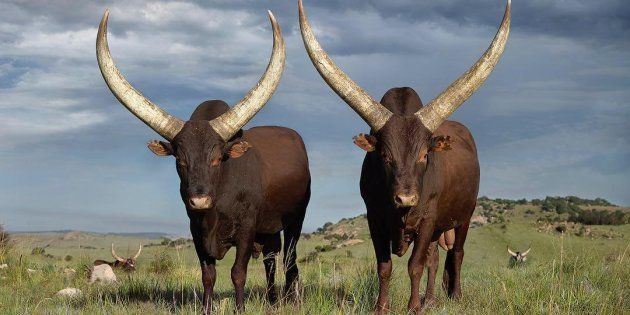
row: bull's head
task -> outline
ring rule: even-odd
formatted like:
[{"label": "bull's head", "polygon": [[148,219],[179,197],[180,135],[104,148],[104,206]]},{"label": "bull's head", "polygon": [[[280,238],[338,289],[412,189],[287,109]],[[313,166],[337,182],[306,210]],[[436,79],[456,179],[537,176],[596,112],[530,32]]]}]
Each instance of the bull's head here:
[{"label": "bull's head", "polygon": [[[299,0],[299,11],[301,32],[306,49],[313,64],[323,78],[334,91],[367,122],[371,129],[370,135],[360,135],[354,138],[354,142],[363,149],[369,152],[375,152],[385,171],[393,203],[399,208],[416,206],[422,199],[422,177],[431,167],[431,161],[434,154],[450,149],[450,137],[446,135],[433,135],[439,126],[465,101],[478,89],[490,74],[502,55],[509,35],[511,1],[509,0],[501,25],[492,43],[477,63],[432,101],[416,112],[405,115],[394,114],[380,103],[376,101],[339,68],[333,62],[317,41],[308,22],[301,0]],[[418,96],[410,88],[405,95],[385,95],[383,100]]]},{"label": "bull's head", "polygon": [[511,257],[510,258],[510,266],[513,266],[524,263],[527,259],[527,256],[531,249],[531,247],[526,250],[527,251],[521,252],[515,252],[511,250],[508,245],[507,250]]},{"label": "bull's head", "polygon": [[256,85],[241,101],[213,120],[193,120],[185,122],[169,114],[153,103],[132,87],[118,70],[110,54],[107,39],[107,24],[109,12],[106,11],[100,24],[96,43],[98,63],[103,77],[114,96],[131,112],[160,135],[168,141],[151,141],[148,145],[150,150],[160,156],[174,156],[176,160],[177,170],[181,180],[181,192],[183,200],[188,210],[204,210],[212,207],[216,197],[215,191],[222,164],[228,159],[240,158],[251,146],[245,141],[241,140],[239,130],[262,108],[275,92],[284,69],[285,57],[285,46],[280,27],[269,10],[269,15],[273,30],[273,49],[270,61],[265,73]]},{"label": "bull's head", "polygon": [[117,263],[114,263],[122,269],[126,271],[135,271],[135,268],[136,260],[139,256],[142,250],[142,245],[140,245],[138,250],[137,252],[133,257],[129,258],[123,258],[117,255],[114,249],[114,245],[112,242],[111,249],[111,253],[113,257],[114,258],[115,258]]}]

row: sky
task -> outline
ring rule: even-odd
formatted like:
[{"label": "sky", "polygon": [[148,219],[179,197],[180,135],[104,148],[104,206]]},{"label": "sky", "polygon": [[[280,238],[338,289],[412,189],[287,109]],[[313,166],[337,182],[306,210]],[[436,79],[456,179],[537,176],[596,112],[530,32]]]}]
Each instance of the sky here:
[{"label": "sky", "polygon": [[[96,31],[105,8],[110,8],[109,42],[112,55],[122,73],[139,91],[173,115],[185,119],[204,100],[221,99],[233,105],[256,83],[268,63],[273,35],[265,10],[273,10],[282,28],[287,47],[287,64],[280,86],[265,108],[246,126],[278,125],[293,128],[303,136],[307,147],[313,181],[312,196],[304,226],[309,231],[327,222],[362,214],[365,208],[359,193],[358,182],[364,152],[352,144],[352,136],[370,129],[322,80],[306,55],[297,23],[297,1],[226,0],[190,2],[154,1],[4,1],[0,2],[0,221],[10,230],[46,230],[71,229],[104,232],[159,232],[188,235],[188,219],[178,191],[179,181],[172,157],[157,157],[146,148],[146,142],[160,137],[122,107],[108,90],[98,70],[95,54]],[[451,118],[465,124],[475,137],[481,166],[480,196],[535,199],[550,195],[575,195],[587,198],[603,197],[617,204],[630,206],[630,8],[624,0],[514,0],[511,34],[503,57],[486,83]],[[334,61],[377,100],[391,87],[412,86],[426,104],[475,62],[492,40],[502,17],[506,2],[499,0],[383,0],[303,1],[316,36]]]}]

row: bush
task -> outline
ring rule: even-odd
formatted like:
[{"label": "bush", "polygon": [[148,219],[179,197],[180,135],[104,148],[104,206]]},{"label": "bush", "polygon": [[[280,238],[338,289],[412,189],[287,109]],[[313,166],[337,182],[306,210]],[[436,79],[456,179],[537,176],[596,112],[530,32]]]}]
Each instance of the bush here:
[{"label": "bush", "polygon": [[328,245],[319,246],[321,245],[316,246],[315,249],[318,252],[325,252],[332,251],[334,248],[330,245],[326,244]]},{"label": "bush", "polygon": [[3,225],[0,225],[0,260],[3,260],[9,253],[12,247],[11,248],[10,240],[10,236],[8,232],[6,232]]},{"label": "bush", "polygon": [[309,253],[304,257],[300,258],[299,261],[301,263],[307,263],[314,262],[317,258],[319,254],[317,251],[313,251]]},{"label": "bush", "polygon": [[45,255],[45,249],[42,247],[36,247],[32,249],[31,254],[32,255]]},{"label": "bush", "polygon": [[74,256],[68,255],[67,254],[64,258],[65,261],[67,262],[72,261],[73,257]]},{"label": "bush", "polygon": [[149,269],[151,272],[160,274],[165,273],[170,273],[174,269],[175,265],[175,261],[168,252],[165,250],[156,254],[150,264]]}]

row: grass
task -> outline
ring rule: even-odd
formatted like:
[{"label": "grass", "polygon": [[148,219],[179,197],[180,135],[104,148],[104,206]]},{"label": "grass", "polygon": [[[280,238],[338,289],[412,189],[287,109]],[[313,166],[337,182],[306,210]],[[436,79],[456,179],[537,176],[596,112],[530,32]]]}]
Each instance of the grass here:
[{"label": "grass", "polygon": [[[428,314],[573,314],[629,314],[630,250],[627,238],[604,239],[540,233],[531,219],[519,214],[525,210],[517,208],[504,224],[492,224],[469,231],[462,276],[463,296],[459,301],[448,300],[439,288],[436,303],[428,310]],[[72,243],[66,247],[62,241],[45,249],[56,258],[29,255],[32,247],[42,245],[35,239],[18,241],[14,250],[8,255],[0,258],[0,263],[8,263],[10,267],[0,271],[0,308],[3,314],[66,313],[110,314],[188,314],[201,312],[201,276],[193,249],[189,247],[178,249],[160,246],[145,248],[138,262],[139,270],[131,275],[118,272],[119,283],[111,285],[87,285],[85,268],[94,258],[108,258],[107,245],[112,239],[95,236],[99,241],[86,240],[98,244],[97,249],[85,250]],[[298,303],[283,301],[274,306],[266,304],[264,296],[265,290],[264,270],[261,259],[250,261],[246,291],[246,314],[364,314],[372,311],[378,289],[373,252],[369,241],[358,245],[322,253],[312,262],[299,263],[301,279],[301,297]],[[234,314],[233,291],[229,273],[234,253],[232,249],[227,257],[218,263],[213,312],[217,314]],[[392,314],[404,314],[409,293],[409,282],[406,269],[407,256],[394,259],[394,269],[391,286]],[[523,249],[531,243],[533,248],[526,266],[508,269],[507,244],[516,249]],[[176,262],[173,267],[159,273],[150,271],[151,261],[166,249]],[[301,240],[298,253],[301,258],[324,242],[322,235],[316,235],[307,240]],[[121,253],[134,252],[138,243],[150,240],[118,237],[116,241]],[[84,294],[76,299],[55,298],[54,293],[65,287],[78,287]],[[630,235],[630,225],[597,228],[610,229],[625,236]],[[59,271],[66,267],[77,268],[77,276],[69,278]],[[74,257],[71,262],[62,260],[67,253]],[[280,266],[277,282],[283,284]],[[27,268],[37,269],[37,273],[29,274]],[[442,265],[445,252],[440,251]],[[352,251],[352,258],[346,253]]]}]

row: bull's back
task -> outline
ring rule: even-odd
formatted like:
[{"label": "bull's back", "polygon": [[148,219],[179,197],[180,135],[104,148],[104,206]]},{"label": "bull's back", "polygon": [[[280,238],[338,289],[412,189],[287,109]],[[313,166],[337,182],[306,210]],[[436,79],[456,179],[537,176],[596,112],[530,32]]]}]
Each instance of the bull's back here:
[{"label": "bull's back", "polygon": [[447,229],[468,221],[475,207],[479,186],[480,173],[476,147],[474,140],[469,130],[463,124],[453,121],[446,121],[436,130],[435,135],[447,135],[451,137],[451,150],[435,154],[442,185],[438,205],[438,215],[436,225],[437,229]]},{"label": "bull's back", "polygon": [[264,224],[261,228],[270,230],[261,232],[272,232],[281,224],[280,220],[303,208],[310,195],[310,175],[307,155],[304,143],[298,133],[291,129],[282,127],[256,127],[245,131],[243,136],[252,146],[252,151],[257,155],[261,169],[261,182],[263,193],[263,204],[261,208],[260,216],[265,219]]}]

